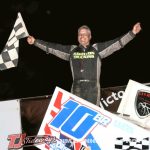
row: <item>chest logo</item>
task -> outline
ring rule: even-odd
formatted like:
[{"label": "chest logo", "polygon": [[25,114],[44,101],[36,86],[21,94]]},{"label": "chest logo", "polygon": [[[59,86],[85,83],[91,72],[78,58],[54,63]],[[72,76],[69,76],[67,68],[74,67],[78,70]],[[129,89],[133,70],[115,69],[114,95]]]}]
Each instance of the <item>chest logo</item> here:
[{"label": "chest logo", "polygon": [[76,59],[85,59],[94,58],[95,56],[95,52],[74,52],[73,54],[73,58]]}]

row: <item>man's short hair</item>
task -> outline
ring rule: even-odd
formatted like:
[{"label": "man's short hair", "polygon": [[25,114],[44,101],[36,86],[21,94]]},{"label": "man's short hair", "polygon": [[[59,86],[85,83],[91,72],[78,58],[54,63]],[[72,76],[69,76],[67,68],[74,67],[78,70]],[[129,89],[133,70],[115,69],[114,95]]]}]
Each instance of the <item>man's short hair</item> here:
[{"label": "man's short hair", "polygon": [[78,33],[79,33],[81,29],[85,29],[89,31],[90,35],[91,34],[91,30],[87,25],[83,25],[78,28]]}]

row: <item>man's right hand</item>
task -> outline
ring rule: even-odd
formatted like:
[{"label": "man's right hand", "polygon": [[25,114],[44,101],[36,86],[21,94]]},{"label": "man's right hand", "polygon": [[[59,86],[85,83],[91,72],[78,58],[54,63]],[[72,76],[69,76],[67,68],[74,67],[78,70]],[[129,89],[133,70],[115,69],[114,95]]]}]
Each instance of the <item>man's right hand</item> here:
[{"label": "man's right hand", "polygon": [[28,44],[32,45],[33,43],[34,45],[35,40],[36,39],[32,36],[28,36],[27,39]]}]

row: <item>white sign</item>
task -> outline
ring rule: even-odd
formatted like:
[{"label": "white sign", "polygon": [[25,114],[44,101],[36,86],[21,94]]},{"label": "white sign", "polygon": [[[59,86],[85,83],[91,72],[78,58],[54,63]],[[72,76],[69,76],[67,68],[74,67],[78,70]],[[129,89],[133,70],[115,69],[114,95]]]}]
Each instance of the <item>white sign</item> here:
[{"label": "white sign", "polygon": [[0,101],[0,150],[8,150],[9,145],[10,141],[8,140],[8,136],[14,134],[18,134],[22,133],[21,125],[20,110],[20,101],[18,100],[11,100],[9,101]]},{"label": "white sign", "polygon": [[136,125],[105,110],[101,109],[101,108],[78,97],[60,88],[56,87],[43,121],[39,130],[38,135],[48,135],[51,137],[55,137],[55,141],[54,139],[53,142],[44,142],[46,143],[36,146],[42,150],[46,150],[49,148],[52,150],[58,149],[63,150],[83,150],[87,149],[96,150],[118,150],[134,148],[145,149],[149,150],[150,146],[150,132]]},{"label": "white sign", "polygon": [[148,128],[150,129],[150,87],[132,80],[129,80],[129,81],[126,88],[125,92],[120,104],[117,112],[123,115],[128,116],[126,118],[143,127]]}]

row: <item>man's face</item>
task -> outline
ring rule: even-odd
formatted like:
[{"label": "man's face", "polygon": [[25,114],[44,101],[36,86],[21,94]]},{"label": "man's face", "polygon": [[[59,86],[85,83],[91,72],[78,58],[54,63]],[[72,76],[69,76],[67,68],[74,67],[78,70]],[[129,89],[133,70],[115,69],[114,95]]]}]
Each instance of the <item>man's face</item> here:
[{"label": "man's face", "polygon": [[91,35],[89,30],[85,29],[81,29],[78,34],[78,41],[82,46],[87,47],[85,46],[89,45],[91,39]]}]

